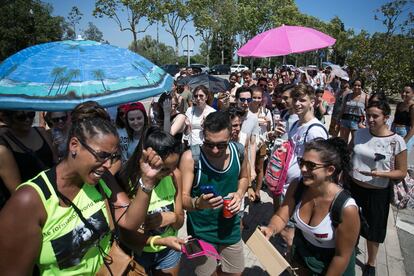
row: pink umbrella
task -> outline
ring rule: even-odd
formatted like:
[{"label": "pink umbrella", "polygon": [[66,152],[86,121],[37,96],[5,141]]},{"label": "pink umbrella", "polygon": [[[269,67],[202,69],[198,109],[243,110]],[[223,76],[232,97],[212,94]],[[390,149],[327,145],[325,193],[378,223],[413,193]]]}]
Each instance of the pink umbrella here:
[{"label": "pink umbrella", "polygon": [[337,41],[333,38],[321,32],[311,28],[299,26],[292,26],[282,25],[282,26],[269,30],[257,35],[250,40],[238,50],[238,55],[243,57],[247,56],[252,57],[261,57],[282,56],[294,53],[300,53],[323,48],[333,45]]}]

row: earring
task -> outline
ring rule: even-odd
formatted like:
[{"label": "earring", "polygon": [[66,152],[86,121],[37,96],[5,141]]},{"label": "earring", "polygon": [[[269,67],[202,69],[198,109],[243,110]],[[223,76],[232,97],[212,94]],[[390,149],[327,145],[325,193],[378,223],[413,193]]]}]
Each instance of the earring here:
[{"label": "earring", "polygon": [[74,160],[76,157],[77,153],[75,152],[71,152],[71,156]]}]

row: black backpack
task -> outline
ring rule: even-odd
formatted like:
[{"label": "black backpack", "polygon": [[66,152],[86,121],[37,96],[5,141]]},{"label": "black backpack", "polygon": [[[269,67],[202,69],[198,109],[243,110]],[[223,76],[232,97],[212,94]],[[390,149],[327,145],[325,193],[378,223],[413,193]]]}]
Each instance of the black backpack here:
[{"label": "black backpack", "polygon": [[[201,146],[202,145],[191,145],[190,148],[194,162],[194,173],[193,186],[197,186],[198,184],[199,171],[201,170],[200,164]],[[240,143],[231,141],[228,145],[233,144],[235,145],[237,150],[238,156],[240,163],[241,167],[244,159],[244,146]]]}]

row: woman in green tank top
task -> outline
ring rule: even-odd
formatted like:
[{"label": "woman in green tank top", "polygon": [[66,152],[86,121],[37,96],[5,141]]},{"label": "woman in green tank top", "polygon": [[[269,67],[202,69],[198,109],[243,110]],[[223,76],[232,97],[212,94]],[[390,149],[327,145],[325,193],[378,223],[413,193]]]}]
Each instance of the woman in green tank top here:
[{"label": "woman in green tank top", "polygon": [[178,275],[181,252],[181,246],[184,242],[184,240],[177,238],[177,233],[183,224],[184,220],[184,215],[182,207],[181,192],[181,176],[179,170],[176,168],[181,150],[181,144],[170,134],[155,127],[150,127],[145,133],[134,153],[121,170],[119,179],[125,192],[132,198],[138,188],[136,184],[141,175],[141,171],[136,169],[137,162],[141,159],[142,153],[142,148],[150,147],[156,151],[164,161],[164,172],[170,174],[161,179],[152,194],[145,222],[140,229],[143,242],[143,247],[142,254],[135,254],[137,261],[145,268],[148,273],[167,275]]},{"label": "woman in green tank top", "polygon": [[140,187],[136,192],[133,201],[128,198],[108,171],[119,158],[119,141],[116,129],[112,124],[106,111],[95,102],[87,102],[76,107],[72,114],[72,124],[68,139],[68,152],[61,162],[54,168],[42,172],[37,176],[20,186],[0,213],[0,272],[6,275],[30,275],[36,265],[42,275],[94,275],[103,264],[103,255],[109,252],[111,235],[109,231],[108,216],[103,196],[98,190],[103,190],[114,208],[114,219],[123,230],[122,240],[136,234],[136,229],[144,222],[152,191],[162,177],[167,175],[170,170],[164,168],[163,159],[153,150],[148,148],[143,151],[139,164],[141,174]]}]

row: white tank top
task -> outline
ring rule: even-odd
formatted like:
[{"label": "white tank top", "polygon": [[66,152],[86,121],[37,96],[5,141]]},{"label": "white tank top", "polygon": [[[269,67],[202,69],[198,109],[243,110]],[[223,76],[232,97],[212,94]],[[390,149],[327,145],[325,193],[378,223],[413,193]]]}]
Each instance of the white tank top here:
[{"label": "white tank top", "polygon": [[[293,215],[294,219],[296,222],[296,227],[301,230],[303,235],[305,239],[313,245],[317,247],[326,248],[335,248],[335,229],[332,223],[330,213],[328,213],[325,217],[320,223],[319,225],[315,226],[310,226],[302,221],[299,215],[299,210],[301,205],[301,201],[297,205]],[[344,208],[350,206],[354,206],[358,207],[354,199],[350,197],[346,202]]]}]

